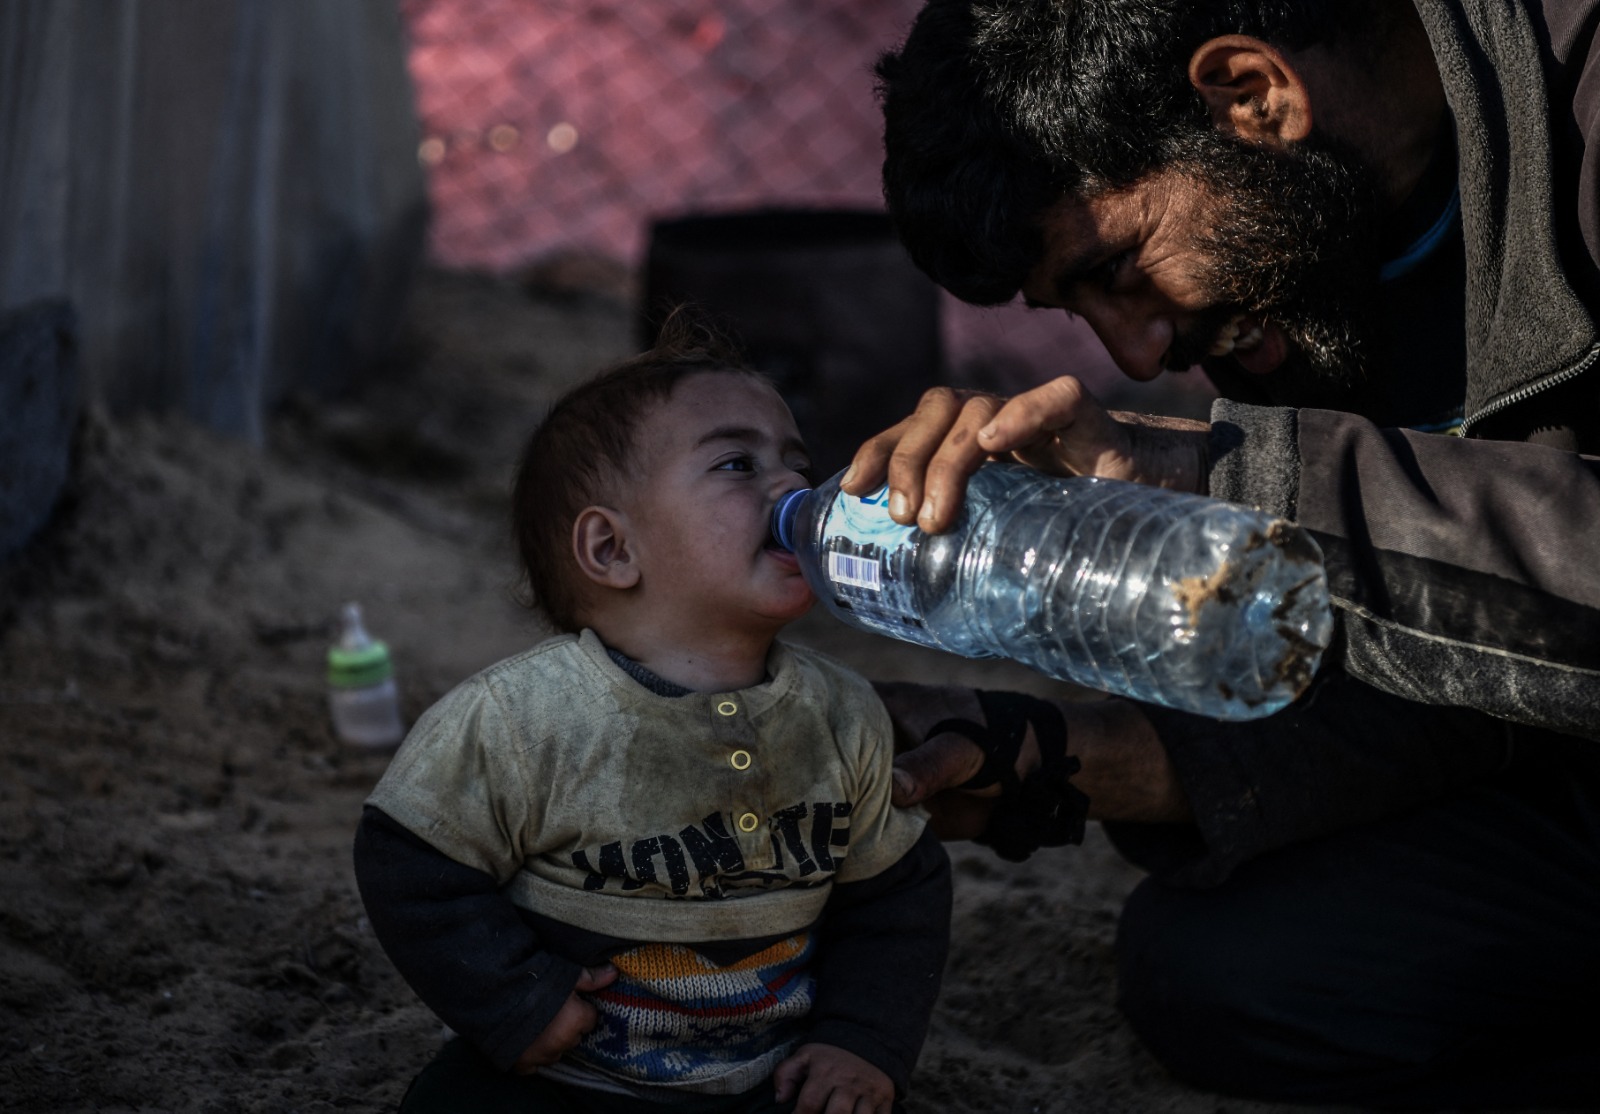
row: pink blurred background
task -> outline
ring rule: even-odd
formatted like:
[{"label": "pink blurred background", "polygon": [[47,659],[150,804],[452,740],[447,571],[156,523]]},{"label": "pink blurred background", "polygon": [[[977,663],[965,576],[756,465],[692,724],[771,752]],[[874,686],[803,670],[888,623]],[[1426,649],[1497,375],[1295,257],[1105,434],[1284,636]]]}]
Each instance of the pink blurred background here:
[{"label": "pink blurred background", "polygon": [[[655,218],[773,206],[880,209],[880,125],[870,68],[879,53],[902,39],[921,0],[410,0],[402,0],[422,131],[420,146],[433,212],[428,254],[443,266],[509,274],[554,256],[595,256],[636,272],[647,248],[648,223]],[[1062,373],[1076,373],[1113,404],[1202,413],[1210,391],[1192,374],[1140,393],[1117,373],[1094,337],[1059,314],[1027,311],[1018,306],[981,310],[944,298],[943,324],[949,381],[1010,392]]]}]

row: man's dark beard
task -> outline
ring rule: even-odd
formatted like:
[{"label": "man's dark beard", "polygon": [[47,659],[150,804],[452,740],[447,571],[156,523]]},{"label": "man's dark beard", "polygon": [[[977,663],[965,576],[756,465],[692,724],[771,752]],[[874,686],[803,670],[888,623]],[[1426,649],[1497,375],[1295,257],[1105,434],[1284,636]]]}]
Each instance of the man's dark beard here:
[{"label": "man's dark beard", "polygon": [[1307,401],[1335,398],[1363,379],[1369,357],[1365,323],[1374,321],[1379,269],[1379,208],[1375,177],[1358,156],[1314,136],[1286,153],[1203,129],[1187,144],[1180,161],[1202,180],[1215,202],[1213,227],[1204,233],[1207,292],[1214,306],[1174,349],[1172,362],[1207,363],[1219,360],[1205,352],[1227,321],[1240,312],[1275,323],[1292,343],[1291,355],[1273,377],[1290,393],[1308,395]]}]

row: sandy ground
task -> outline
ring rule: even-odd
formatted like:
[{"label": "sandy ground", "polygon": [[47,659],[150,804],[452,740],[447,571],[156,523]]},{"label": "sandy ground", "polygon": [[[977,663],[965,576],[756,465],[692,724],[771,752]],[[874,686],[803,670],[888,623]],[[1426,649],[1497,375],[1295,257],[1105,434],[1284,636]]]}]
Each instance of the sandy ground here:
[{"label": "sandy ground", "polygon": [[[555,390],[633,347],[624,305],[602,297],[532,298],[508,284],[436,274],[421,282],[402,361],[362,397],[336,406],[291,405],[261,451],[218,439],[173,420],[87,421],[71,490],[47,532],[0,570],[0,1109],[22,1111],[388,1111],[442,1038],[441,1026],[396,976],[367,927],[351,874],[349,847],[360,804],[387,760],[337,743],[327,723],[321,663],[340,603],[355,598],[394,651],[409,718],[468,674],[529,644],[541,629],[509,600],[512,567],[503,535],[506,479],[520,439]],[[1216,1098],[1172,1083],[1144,1052],[1114,1009],[1113,937],[1117,907],[1138,878],[1092,826],[1088,843],[1011,866],[970,845],[952,845],[957,881],[955,937],[941,1003],[914,1084],[912,1112],[1262,1112],[1281,1108]],[[968,663],[848,632],[818,612],[792,629],[795,640],[823,647],[879,679],[950,679],[1041,690],[1042,680],[1011,666]]]}]

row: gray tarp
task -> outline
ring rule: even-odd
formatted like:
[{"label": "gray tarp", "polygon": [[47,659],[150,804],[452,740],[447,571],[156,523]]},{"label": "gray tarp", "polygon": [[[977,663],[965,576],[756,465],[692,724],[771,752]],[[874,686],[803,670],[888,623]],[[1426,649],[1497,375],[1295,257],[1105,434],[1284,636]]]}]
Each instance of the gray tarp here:
[{"label": "gray tarp", "polygon": [[[401,22],[392,0],[7,0],[0,4],[0,313],[64,296],[75,314],[81,392],[116,413],[136,409],[174,410],[225,433],[259,442],[266,411],[292,387],[331,392],[349,383],[382,348],[396,321],[405,286],[421,250],[425,201]],[[7,536],[7,508],[0,504],[0,554],[21,539]],[[0,427],[29,419],[16,411],[0,414]]]}]

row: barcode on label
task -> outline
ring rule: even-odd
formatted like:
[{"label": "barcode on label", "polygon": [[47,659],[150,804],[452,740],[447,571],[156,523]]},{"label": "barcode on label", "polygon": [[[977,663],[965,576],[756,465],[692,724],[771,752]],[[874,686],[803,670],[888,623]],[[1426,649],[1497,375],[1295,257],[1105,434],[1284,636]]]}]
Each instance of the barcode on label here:
[{"label": "barcode on label", "polygon": [[877,591],[880,589],[880,562],[875,559],[858,557],[834,552],[829,552],[828,557],[828,575],[830,580],[835,583]]}]

